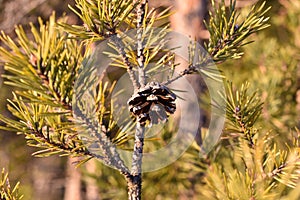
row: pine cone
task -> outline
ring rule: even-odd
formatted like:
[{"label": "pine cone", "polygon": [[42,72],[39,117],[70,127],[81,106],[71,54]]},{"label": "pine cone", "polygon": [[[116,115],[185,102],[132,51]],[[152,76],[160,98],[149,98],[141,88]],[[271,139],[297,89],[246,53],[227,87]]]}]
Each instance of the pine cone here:
[{"label": "pine cone", "polygon": [[169,90],[165,85],[161,85],[157,82],[150,82],[144,87],[140,88],[138,92],[137,92],[128,100],[129,110],[132,114],[137,120],[139,122],[143,125],[148,121],[152,124],[156,124],[161,121],[166,122],[168,114],[173,114],[176,110],[176,106],[175,101],[177,96]]}]

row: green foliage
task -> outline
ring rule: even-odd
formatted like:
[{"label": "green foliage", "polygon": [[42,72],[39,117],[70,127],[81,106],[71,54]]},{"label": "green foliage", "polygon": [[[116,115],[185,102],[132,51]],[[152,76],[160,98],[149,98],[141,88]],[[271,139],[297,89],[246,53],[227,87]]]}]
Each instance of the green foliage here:
[{"label": "green foliage", "polygon": [[[16,32],[18,39],[17,44],[10,38],[3,33],[2,32],[1,40],[10,50],[1,47],[0,51],[1,55],[1,59],[5,64],[5,69],[11,73],[3,76],[8,80],[5,83],[24,90],[17,92],[23,97],[34,100],[38,103],[59,107],[64,107],[67,109],[71,102],[72,98],[72,90],[74,79],[79,67],[79,63],[82,58],[81,53],[81,48],[76,41],[67,39],[67,36],[62,29],[58,29],[55,24],[55,17],[53,14],[48,23],[44,24],[40,18],[39,22],[40,28],[38,31],[32,23],[31,26],[31,30],[34,40],[31,42],[21,26],[16,28]],[[44,101],[37,101],[41,99]]]},{"label": "green foliage", "polygon": [[261,127],[267,132],[272,130],[271,134],[278,135],[275,139],[280,147],[286,143],[291,144],[292,139],[290,134],[291,129],[299,126],[299,108],[297,108],[297,92],[299,89],[299,39],[296,31],[300,25],[295,14],[299,12],[299,7],[295,6],[293,1],[286,1],[281,7],[272,9],[274,11],[278,10],[281,14],[274,13],[270,22],[273,25],[260,34],[254,36],[253,39],[255,42],[243,48],[247,52],[240,61],[230,61],[219,66],[227,78],[231,76],[231,81],[240,86],[243,82],[248,81],[255,83],[254,90],[261,90],[261,98],[264,103],[262,112],[262,116],[257,122],[259,127]]},{"label": "green foliage", "polygon": [[[49,156],[54,154],[80,156],[88,156],[84,161],[94,156],[86,148],[80,139],[78,138],[79,122],[73,119],[72,112],[72,100],[73,96],[75,79],[82,70],[80,70],[83,57],[81,54],[81,46],[75,40],[71,40],[61,27],[56,26],[54,14],[50,19],[49,23],[45,24],[40,20],[40,28],[39,32],[32,24],[31,28],[35,41],[31,42],[25,34],[22,27],[18,27],[16,31],[20,48],[7,36],[3,33],[1,39],[7,46],[11,48],[12,54],[1,46],[0,55],[5,64],[5,69],[12,74],[4,75],[7,80],[6,83],[17,88],[14,94],[14,99],[10,103],[8,108],[17,119],[10,119],[0,116],[1,120],[6,123],[7,127],[2,127],[2,129],[8,130],[20,133],[25,135],[29,145],[43,149],[33,154],[36,156]],[[96,108],[95,112],[98,117],[97,121],[101,124],[105,122],[107,133],[116,142],[124,142],[125,136],[116,134],[120,133],[120,129],[116,129],[114,124],[110,121],[112,113],[108,111],[111,103],[105,102],[105,93],[110,90],[106,84],[103,88],[101,83],[97,82],[94,92],[95,96],[95,105],[102,106]]]},{"label": "green foliage", "polygon": [[31,30],[34,40],[31,42],[21,26],[16,28],[16,33],[18,37],[17,43],[3,33],[0,39],[10,50],[0,47],[0,54],[1,59],[5,64],[5,70],[10,73],[4,75],[7,84],[15,87],[14,99],[10,103],[8,108],[17,119],[11,119],[0,116],[1,121],[6,123],[8,127],[2,127],[2,129],[13,131],[24,134],[30,146],[33,146],[44,149],[34,154],[41,156],[47,156],[55,154],[61,154],[66,151],[67,155],[71,153],[75,155],[83,155],[88,153],[77,138],[73,123],[69,119],[71,115],[71,104],[73,93],[74,80],[78,71],[82,57],[80,47],[75,40],[69,40],[63,30],[58,28],[55,23],[55,16],[53,14],[48,23],[43,23],[41,19],[39,21],[40,28],[39,30],[31,23]]},{"label": "green foliage", "polygon": [[[136,28],[136,14],[134,10],[140,2],[139,0],[137,1],[129,0],[121,1],[115,0],[111,1],[105,0],[98,1],[76,0],[76,8],[70,7],[73,12],[80,17],[84,24],[84,26],[73,25],[69,25],[65,23],[59,24],[64,27],[66,31],[82,39],[86,39],[94,41],[101,40],[105,39],[115,34],[120,34],[128,30]],[[154,10],[149,10],[147,5],[145,16],[143,20],[143,26],[149,28],[170,16],[171,15],[167,12],[171,9],[166,9],[158,13]]]},{"label": "green foliage", "polygon": [[235,1],[230,0],[230,5],[227,9],[223,0],[222,3],[218,5],[212,0],[213,10],[210,14],[210,20],[206,25],[210,35],[209,41],[206,47],[214,62],[218,63],[230,59],[236,59],[240,58],[243,54],[242,47],[250,42],[245,41],[250,35],[268,27],[270,25],[266,22],[270,19],[264,15],[268,12],[270,8],[265,8],[265,2],[260,5],[258,4],[254,5],[246,17],[242,19],[238,19],[239,15],[235,7],[236,3]]},{"label": "green foliage", "polygon": [[225,96],[223,93],[223,98],[226,98],[226,104],[227,102],[226,111],[227,119],[231,124],[233,128],[229,130],[234,134],[241,134],[242,138],[244,135],[252,144],[252,138],[255,133],[255,130],[252,130],[252,128],[261,113],[263,104],[260,102],[260,98],[258,97],[256,92],[249,96],[247,95],[249,83],[243,84],[238,92],[233,90],[232,82],[230,85],[228,82]]},{"label": "green foliage", "polygon": [[5,173],[5,171],[3,168],[2,170],[0,182],[0,199],[3,200],[19,200],[23,198],[23,196],[18,193],[19,187],[19,182],[14,186],[12,188],[8,177],[8,173]]},{"label": "green foliage", "polygon": [[[284,5],[279,12],[284,14],[275,14],[271,19],[271,30],[267,29],[265,34],[254,35],[251,39],[256,42],[243,48],[246,53],[241,60],[226,62],[220,66],[224,73],[236,85],[241,85],[237,90],[231,83],[227,84],[226,95],[222,95],[227,101],[227,123],[220,143],[213,154],[209,155],[212,159],[212,164],[206,174],[204,187],[199,187],[199,192],[206,199],[299,199],[299,133],[294,127],[299,126],[299,118],[296,99],[299,86],[298,76],[299,66],[299,48],[295,29],[299,28],[298,18],[295,13],[299,13],[299,7],[295,6],[295,1],[281,1]],[[246,80],[249,84],[243,84]]]},{"label": "green foliage", "polygon": [[[119,159],[115,148],[132,149],[133,128],[134,124],[130,119],[120,127],[117,125],[112,94],[115,84],[95,79],[100,76],[89,60],[93,42],[108,39],[109,50],[102,53],[114,61],[110,67],[126,68],[134,80],[139,65],[138,54],[134,49],[138,40],[143,43],[144,64],[143,69],[151,80],[157,74],[168,70],[170,75],[163,81],[168,84],[186,75],[199,72],[217,81],[227,76],[226,94],[220,94],[226,102],[226,111],[227,123],[220,143],[205,158],[199,159],[200,146],[194,143],[178,161],[159,171],[146,174],[144,184],[144,197],[149,200],[153,197],[168,199],[182,198],[225,199],[299,199],[300,164],[299,159],[299,131],[291,131],[297,124],[297,103],[294,99],[299,88],[298,77],[293,75],[298,73],[299,60],[295,59],[299,54],[299,42],[293,32],[299,29],[300,25],[298,18],[299,4],[291,1],[284,1],[285,9],[289,11],[285,18],[274,18],[273,24],[288,23],[283,31],[289,35],[283,50],[279,41],[268,36],[253,34],[269,26],[269,18],[265,16],[270,9],[265,7],[265,3],[254,5],[250,10],[246,8],[239,12],[233,0],[227,8],[224,1],[217,5],[213,0],[209,20],[206,25],[211,36],[205,45],[208,55],[195,52],[194,42],[190,44],[188,68],[181,72],[178,77],[170,78],[176,67],[175,57],[166,46],[167,41],[165,37],[170,30],[166,20],[170,15],[169,8],[159,12],[145,8],[145,14],[140,27],[143,31],[140,36],[128,30],[137,27],[137,15],[134,11],[139,1],[127,0],[123,1],[93,0],[76,0],[76,5],[72,9],[85,25],[68,25],[65,18],[59,20],[57,26],[54,13],[46,23],[39,19],[39,29],[31,24],[31,34],[27,36],[21,26],[16,27],[17,41],[13,40],[2,32],[0,38],[3,45],[0,49],[0,60],[4,63],[6,84],[14,86],[13,100],[9,100],[8,109],[17,119],[10,119],[0,115],[0,120],[7,125],[0,128],[25,135],[29,145],[39,149],[34,156],[49,156],[55,154],[73,156],[83,156],[82,163],[92,158],[96,157],[111,165]],[[114,198],[113,191],[125,186],[124,182],[119,183],[120,175],[104,169],[100,174],[94,174],[104,198]],[[150,151],[161,147],[167,143],[176,130],[174,126],[164,129],[161,137],[146,140],[145,148]],[[12,191],[7,183],[7,176],[3,172],[1,184],[1,195],[16,195],[16,186]],[[213,61],[218,64],[228,61],[226,65],[221,66],[225,76],[216,73],[209,68]],[[244,52],[254,52],[245,55],[242,60],[236,60],[232,64],[231,59],[240,59]],[[250,37],[259,43],[248,46]],[[203,139],[208,133],[208,129],[202,128]],[[88,149],[94,142],[101,148]],[[119,191],[118,198],[125,198],[125,193]],[[86,144],[82,144],[82,136],[86,139]],[[123,165],[119,170],[128,170]],[[250,77],[249,83],[242,84]],[[78,99],[72,104],[75,95]],[[247,11],[246,15],[238,14]],[[237,90],[234,85],[240,85]]]},{"label": "green foliage", "polygon": [[[206,198],[211,199],[279,199],[298,186],[300,177],[299,171],[300,165],[298,139],[297,132],[292,133],[295,137],[293,144],[289,145],[287,149],[279,149],[270,133],[264,131],[256,125],[261,113],[262,104],[256,92],[250,93],[248,90],[249,85],[243,85],[237,90],[233,89],[232,84],[228,83],[227,91],[228,95],[226,98],[227,106],[227,118],[229,122],[226,126],[221,143],[216,156],[211,162],[210,170],[206,171],[205,183],[205,188],[200,191]],[[300,198],[297,195],[294,199]]]},{"label": "green foliage", "polygon": [[189,49],[189,65],[187,69],[179,73],[179,76],[165,82],[168,84],[187,74],[200,73],[203,75],[215,80],[220,80],[221,76],[209,66],[233,59],[240,59],[243,54],[243,47],[250,43],[247,39],[252,35],[270,26],[268,22],[270,18],[265,16],[271,7],[265,8],[266,1],[260,5],[259,3],[255,4],[247,13],[249,13],[241,19],[239,19],[240,14],[236,8],[236,1],[230,0],[229,8],[226,7],[224,0],[222,0],[220,4],[216,5],[215,1],[211,1],[212,3],[213,10],[209,12],[210,17],[208,22],[204,22],[210,34],[209,42],[205,42],[205,49],[208,53],[199,52],[195,52],[195,48],[192,42]]},{"label": "green foliage", "polygon": [[132,0],[118,1],[116,0],[110,1],[106,0],[100,1],[91,0],[93,1],[80,0],[76,0],[76,8],[70,7],[72,11],[80,17],[85,24],[85,26],[71,26],[64,23],[64,27],[71,33],[84,39],[90,39],[101,40],[108,36],[115,33],[117,28],[126,25],[130,27],[133,23],[133,11],[138,4],[138,0],[134,5]]}]

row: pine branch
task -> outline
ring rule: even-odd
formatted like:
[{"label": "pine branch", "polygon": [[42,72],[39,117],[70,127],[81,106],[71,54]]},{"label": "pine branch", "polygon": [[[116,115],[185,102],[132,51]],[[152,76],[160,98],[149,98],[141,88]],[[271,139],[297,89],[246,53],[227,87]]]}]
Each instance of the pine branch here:
[{"label": "pine branch", "polygon": [[122,60],[125,65],[131,81],[133,85],[134,89],[134,91],[137,91],[140,86],[139,82],[137,80],[135,73],[133,69],[133,67],[125,51],[125,47],[122,43],[122,41],[119,35],[118,34],[110,38],[115,45],[117,50],[119,54],[122,58]]},{"label": "pine branch", "polygon": [[1,177],[0,182],[0,199],[3,200],[21,200],[23,197],[23,195],[20,195],[18,189],[19,191],[19,182],[12,188],[8,177],[8,173],[5,173],[5,169],[2,169]]},{"label": "pine branch", "polygon": [[78,138],[76,132],[72,131],[73,124],[69,122],[62,123],[61,121],[68,117],[69,112],[62,113],[56,112],[49,113],[50,108],[47,106],[40,105],[33,103],[24,103],[22,97],[17,97],[14,93],[14,98],[16,103],[11,102],[9,109],[13,115],[19,118],[19,120],[12,119],[8,119],[0,115],[0,120],[4,122],[8,127],[0,127],[1,129],[5,129],[24,134],[26,137],[28,145],[43,149],[36,152],[33,155],[41,157],[44,156],[49,156],[55,154],[59,154],[81,156],[93,156],[83,146],[81,142]]},{"label": "pine branch", "polygon": [[201,52],[195,52],[195,45],[191,44],[192,48],[189,48],[189,54],[190,58],[188,67],[178,73],[178,75],[169,80],[165,81],[164,84],[167,85],[177,80],[186,75],[200,72],[204,75],[215,80],[220,80],[222,77],[213,71],[211,71],[210,65],[219,64],[227,60],[234,59],[239,59],[243,54],[242,47],[250,43],[246,41],[251,35],[270,26],[268,23],[269,18],[264,16],[270,8],[265,8],[266,1],[260,5],[253,6],[245,19],[238,20],[238,14],[235,5],[237,0],[231,0],[229,8],[226,8],[224,0],[218,5],[212,0],[213,11],[209,13],[210,17],[209,23],[205,22],[207,28],[210,34],[210,38],[208,43],[205,43],[205,48],[208,53],[204,54]]},{"label": "pine branch", "polygon": [[264,9],[266,2],[264,2],[260,5],[256,4],[252,7],[245,19],[238,20],[238,16],[235,6],[237,1],[233,0],[230,1],[230,5],[228,9],[225,6],[224,0],[223,0],[218,7],[212,0],[213,10],[210,14],[210,19],[209,24],[205,23],[210,35],[209,43],[205,45],[207,50],[214,62],[219,63],[225,61],[229,59],[236,59],[240,58],[243,54],[242,47],[250,42],[244,42],[251,35],[270,26],[267,23],[270,17],[265,17],[266,12],[270,11],[270,7]]},{"label": "pine branch", "polygon": [[248,90],[249,88],[249,83],[243,84],[239,89],[235,90],[231,82],[227,82],[226,87],[226,94],[221,94],[225,102],[226,100],[226,115],[228,120],[231,124],[233,128],[229,130],[243,135],[252,145],[253,143],[253,138],[256,132],[252,128],[260,115],[262,111],[263,104],[258,97],[256,92],[249,94]]},{"label": "pine branch", "polygon": [[10,50],[0,47],[0,57],[3,62],[5,62],[5,70],[12,73],[4,75],[7,80],[5,83],[19,88],[18,94],[33,101],[38,101],[50,105],[70,110],[71,109],[70,105],[72,100],[72,88],[74,84],[76,74],[82,58],[81,51],[81,46],[76,41],[67,39],[67,36],[62,29],[57,28],[55,24],[55,13],[50,18],[49,22],[45,23],[40,19],[39,20],[40,30],[37,30],[35,26],[31,24],[31,30],[34,40],[31,42],[21,26],[16,28],[16,32],[18,39],[18,43],[16,43],[10,38],[3,33],[0,39]]},{"label": "pine branch", "polygon": [[[136,125],[136,129],[134,145],[134,149],[132,159],[132,165],[131,174],[133,178],[132,182],[127,183],[128,185],[128,200],[137,200],[141,199],[142,183],[142,165],[143,149],[144,143],[145,125],[138,121]],[[148,5],[148,0],[142,0],[137,7],[137,55],[139,79],[139,83],[142,88],[145,87],[146,82],[146,78],[144,66],[144,62],[145,60],[143,52],[144,52],[143,35],[144,30],[143,23],[145,19],[145,10]]]},{"label": "pine branch", "polygon": [[[106,135],[107,131],[105,127],[103,125],[99,124],[98,120],[87,118],[81,111],[77,110],[76,114],[77,116],[77,120],[80,119],[83,121],[81,123],[77,121],[79,130],[82,132],[89,132],[85,134],[81,132],[81,135],[87,135],[92,138],[90,142],[88,137],[84,138],[86,145],[91,146],[98,144],[101,150],[101,154],[103,154],[104,155],[99,158],[107,165],[113,167],[118,170],[123,174],[128,174],[129,170],[125,165],[120,157],[119,153],[117,151],[116,147],[110,140]],[[90,149],[91,152],[94,149]],[[96,154],[98,153],[93,153]]]},{"label": "pine branch", "polygon": [[122,40],[119,34],[123,31],[118,30],[121,25],[129,21],[128,19],[132,15],[132,11],[137,7],[138,2],[134,3],[132,0],[120,1],[110,1],[110,2],[106,0],[98,1],[76,0],[76,7],[80,10],[78,11],[74,8],[70,7],[70,9],[82,19],[85,24],[86,30],[82,30],[82,26],[72,26],[65,23],[59,24],[66,29],[69,33],[74,35],[82,39],[94,41],[107,39],[114,44],[119,55],[121,55],[123,62],[127,68],[127,71],[131,80],[133,84],[134,90],[136,90],[139,88],[139,84],[136,79],[132,64],[131,64],[127,55],[126,54],[124,45],[122,45]]},{"label": "pine branch", "polygon": [[[171,72],[175,67],[174,55],[170,55],[170,49],[165,48],[166,41],[164,37],[168,31],[169,26],[165,25],[158,31],[152,29],[157,21],[169,16],[168,10],[157,14],[152,10],[148,11],[148,1],[118,0],[76,0],[76,8],[71,8],[83,21],[85,26],[73,26],[61,23],[61,27],[70,33],[64,33],[61,28],[56,27],[52,18],[48,24],[40,23],[40,31],[32,26],[34,41],[29,41],[20,27],[16,30],[20,41],[16,44],[3,33],[1,39],[10,49],[0,48],[0,57],[6,64],[6,70],[12,73],[5,76],[10,84],[18,87],[14,100],[10,102],[9,109],[18,120],[7,119],[0,115],[0,120],[8,125],[2,129],[11,130],[24,134],[30,145],[43,149],[35,154],[40,156],[44,156],[61,153],[78,156],[85,155],[87,159],[97,158],[106,164],[115,168],[123,174],[127,182],[129,199],[141,199],[143,150],[146,120],[150,121],[149,112],[154,104],[161,104],[171,114],[176,111],[175,95],[165,86],[188,74],[201,73],[215,80],[221,80],[222,76],[218,75],[210,66],[215,62],[220,63],[226,60],[239,58],[243,54],[242,47],[249,36],[268,26],[264,6],[254,6],[247,17],[239,22],[236,12],[235,3],[231,2],[229,9],[225,7],[224,0],[219,7],[215,5],[208,27],[211,37],[206,47],[208,54],[199,53],[194,44],[190,44],[188,68],[180,72],[178,76],[169,79],[162,84],[155,82],[147,83],[147,75],[158,72],[161,66],[167,65]],[[294,186],[298,177],[298,172],[286,176],[290,168],[297,166],[298,159],[287,159],[278,161],[276,155],[283,156],[282,152],[274,151],[271,155],[277,159],[272,160],[266,156],[272,169],[268,171],[264,164],[260,163],[263,159],[256,155],[258,135],[253,127],[260,114],[262,105],[255,93],[248,95],[246,85],[235,91],[231,85],[227,90],[228,94],[223,96],[227,104],[226,111],[233,131],[246,138],[251,144],[237,152],[248,158],[242,159],[244,163],[231,163],[236,157],[227,157],[226,163],[238,168],[234,172],[220,171],[227,168],[219,163],[218,174],[213,172],[203,175],[207,179],[212,179],[206,182],[208,186],[213,186],[211,191],[216,193],[215,197],[236,199],[240,197],[238,193],[245,195],[247,199],[256,197],[256,190],[260,185],[255,182],[264,171],[266,179],[275,179],[285,184]],[[120,130],[113,130],[116,126],[112,115],[113,110],[110,99],[103,93],[107,92],[103,83],[94,80],[100,75],[84,61],[81,52],[81,46],[74,40],[69,39],[73,38],[83,39],[85,44],[89,44],[94,41],[103,41],[107,38],[116,53],[107,53],[115,61],[111,66],[120,66],[126,68],[134,87],[134,93],[128,102],[131,111],[137,119],[131,172],[125,165],[117,150],[117,145],[128,140],[125,135],[118,135]],[[124,36],[129,28],[137,28],[136,37]],[[213,169],[204,164],[199,172],[204,173]],[[75,110],[71,103],[73,96],[78,97]],[[132,44],[138,46],[136,51],[130,52]],[[74,86],[75,77],[78,78],[78,85]],[[155,67],[147,65],[151,62],[155,62]],[[81,97],[85,97],[88,103],[81,101]],[[236,185],[243,189],[235,191]],[[71,115],[72,110],[76,113],[77,117]],[[86,70],[82,77],[76,77]],[[268,189],[274,186],[267,183]],[[135,76],[138,71],[138,82]],[[158,100],[163,97],[164,103]],[[261,172],[256,171],[260,166]],[[253,170],[248,166],[255,166]],[[73,87],[79,90],[73,91]]]},{"label": "pine branch", "polygon": [[132,19],[134,15],[133,12],[137,5],[138,5],[138,1],[133,4],[133,0],[125,0],[121,1],[115,0],[76,0],[75,8],[69,6],[70,9],[84,22],[84,26],[73,25],[69,25],[64,23],[59,25],[64,27],[69,33],[80,39],[95,41],[103,40],[109,37],[116,32],[122,32],[124,31],[123,27],[127,27],[131,25]]},{"label": "pine branch", "polygon": [[[80,141],[79,139],[75,139],[76,135],[74,136],[71,144],[65,143],[64,141],[60,142],[57,142],[49,137],[50,133],[48,128],[48,131],[47,128],[44,129],[46,133],[43,132],[43,129],[38,129],[39,124],[35,123],[35,128],[30,124],[27,125],[30,127],[29,130],[33,136],[34,139],[31,139],[39,142],[39,144],[32,144],[30,139],[30,135],[27,135],[28,143],[29,146],[39,147],[41,148],[45,148],[45,150],[40,150],[32,154],[32,155],[36,156],[41,157],[47,156],[59,153],[64,153],[68,155],[79,156],[88,156],[89,158],[94,157],[101,159],[103,159],[102,157],[92,153],[82,146],[83,145],[78,142],[74,142],[77,141],[75,140]],[[75,146],[70,146],[73,145]]]},{"label": "pine branch", "polygon": [[144,54],[144,40],[143,35],[145,27],[143,26],[145,18],[145,10],[148,3],[148,1],[146,0],[142,0],[138,6],[137,7],[137,56],[138,68],[139,78],[139,82],[141,85],[141,87],[144,87],[146,83],[146,76],[144,68],[145,57]]},{"label": "pine branch", "polygon": [[[211,78],[215,76],[217,76],[213,73],[209,73],[207,69],[206,69],[212,62],[211,60],[207,60],[197,64],[190,64],[187,68],[182,71],[179,72],[177,76],[171,78],[164,82],[163,81],[163,85],[168,85],[185,76],[186,75],[198,73],[202,71],[202,72],[204,71],[205,72],[204,75],[207,74],[211,74]],[[221,78],[220,76],[219,78]]]},{"label": "pine branch", "polygon": [[[25,34],[21,26],[16,29],[20,47],[16,44],[7,36],[3,32],[1,39],[8,47],[12,49],[12,53],[2,47],[0,49],[0,57],[5,63],[5,69],[13,74],[11,75],[6,75],[7,83],[24,90],[17,90],[14,101],[10,105],[10,111],[21,120],[10,120],[0,115],[0,119],[9,126],[0,128],[10,130],[25,134],[28,140],[28,145],[44,149],[35,153],[36,156],[47,156],[63,152],[67,154],[77,154],[96,157],[90,154],[82,145],[76,133],[73,129],[74,126],[71,114],[73,108],[71,104],[73,93],[74,81],[79,72],[79,68],[82,59],[81,54],[81,46],[72,40],[68,39],[61,29],[55,26],[55,18],[53,14],[48,23],[43,23],[40,19],[40,28],[39,32],[32,24],[31,28],[35,41],[31,42]],[[110,131],[112,137],[119,137],[117,142],[123,142],[128,139]]]},{"label": "pine branch", "polygon": [[264,164],[265,170],[266,172],[263,174],[263,178],[267,179],[266,178],[278,181],[278,182],[283,184],[289,187],[294,188],[296,187],[300,180],[300,161],[299,154],[298,150],[294,147],[288,147],[291,148],[287,151],[282,150],[278,150],[275,145],[273,148],[268,151],[266,155],[266,159]]}]

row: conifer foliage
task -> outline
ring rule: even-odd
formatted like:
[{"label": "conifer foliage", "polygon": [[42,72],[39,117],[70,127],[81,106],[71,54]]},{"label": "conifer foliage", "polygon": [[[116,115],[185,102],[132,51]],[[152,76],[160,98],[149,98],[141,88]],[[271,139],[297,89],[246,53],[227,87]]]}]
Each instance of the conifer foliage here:
[{"label": "conifer foliage", "polygon": [[8,173],[5,172],[3,168],[2,170],[0,184],[0,198],[2,199],[17,200],[22,199],[22,195],[20,195],[18,191],[19,189],[19,183],[17,183],[13,188],[10,182],[8,177]]},{"label": "conifer foliage", "polygon": [[[171,14],[169,7],[164,10],[150,9],[146,0],[75,0],[76,6],[70,8],[82,21],[82,25],[69,25],[66,17],[57,20],[54,13],[46,23],[39,18],[39,25],[30,24],[31,34],[26,34],[22,26],[17,26],[15,30],[17,37],[15,41],[1,31],[0,60],[5,66],[5,83],[14,87],[13,99],[8,100],[8,109],[15,118],[11,119],[0,115],[0,120],[6,124],[1,129],[24,135],[28,145],[39,149],[32,155],[41,157],[55,155],[81,157],[80,165],[91,159],[97,159],[119,171],[127,181],[128,199],[141,199],[143,179],[144,199],[151,199],[148,191],[155,189],[155,177],[146,176],[142,179],[142,171],[144,143],[150,144],[146,148],[155,148],[155,140],[144,141],[145,127],[167,119],[176,110],[176,95],[167,87],[170,83],[190,74],[200,74],[216,81],[223,81],[226,86],[225,93],[219,93],[227,105],[213,105],[226,112],[227,122],[220,141],[211,153],[204,158],[199,159],[198,154],[201,149],[198,144],[194,143],[177,162],[180,166],[175,174],[162,168],[161,177],[167,174],[178,182],[174,187],[193,189],[197,198],[216,199],[297,199],[300,195],[299,184],[300,172],[299,145],[299,130],[292,129],[292,138],[283,149],[274,138],[274,135],[262,128],[260,118],[263,112],[264,106],[260,92],[249,91],[251,84],[246,83],[236,88],[229,77],[221,76],[209,67],[215,63],[221,64],[227,61],[237,62],[242,56],[251,36],[269,26],[269,19],[266,15],[270,8],[263,2],[256,3],[243,16],[236,7],[236,1],[231,1],[228,7],[224,1],[212,1],[212,9],[209,13],[210,19],[205,23],[211,38],[205,42],[206,55],[196,52],[192,41],[189,50],[189,62],[186,69],[177,73],[179,75],[165,77],[164,82],[151,82],[151,75],[166,66],[171,74],[177,66],[172,51],[165,46],[167,41],[165,37],[170,30],[168,18]],[[105,52],[113,61],[110,67],[125,69],[130,77],[134,90],[127,104],[135,120],[128,119],[128,123],[122,127],[118,126],[113,116],[114,112],[112,93],[115,83],[108,83],[105,78],[93,81],[97,74],[90,60],[96,42],[107,41],[113,51]],[[7,175],[3,173],[0,185],[1,199],[21,199],[17,192],[18,184],[13,190],[8,186]],[[132,150],[132,167],[126,166],[116,148]],[[72,103],[76,95],[92,100],[93,104],[87,109],[85,103],[79,99]],[[167,142],[167,136],[175,133],[175,127],[167,127],[161,141]],[[150,121],[150,109],[160,116],[159,121]],[[160,104],[168,112],[162,112],[157,105],[153,110],[154,104]],[[91,150],[89,141],[98,147],[95,151]],[[194,173],[189,184],[185,177],[190,177],[189,173]],[[209,133],[203,126],[203,137]],[[83,139],[79,133],[85,133],[89,136]],[[92,89],[90,93],[85,93],[88,87]],[[130,48],[136,46],[136,51]],[[135,30],[133,35],[131,29]]]}]

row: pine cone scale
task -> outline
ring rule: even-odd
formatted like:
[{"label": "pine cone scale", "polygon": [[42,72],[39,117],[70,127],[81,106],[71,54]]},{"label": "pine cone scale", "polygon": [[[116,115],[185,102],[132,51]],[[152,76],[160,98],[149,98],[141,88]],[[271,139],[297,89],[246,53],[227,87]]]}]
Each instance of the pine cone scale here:
[{"label": "pine cone scale", "polygon": [[165,85],[161,85],[157,82],[149,82],[145,87],[141,88],[128,100],[129,110],[133,116],[137,119],[137,121],[144,125],[145,125],[148,120],[151,124],[156,124],[161,121],[163,122],[167,121],[167,117],[172,114],[176,111],[176,106],[175,101],[177,96],[168,89]]}]

